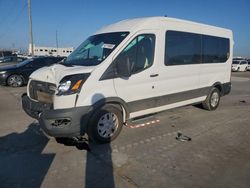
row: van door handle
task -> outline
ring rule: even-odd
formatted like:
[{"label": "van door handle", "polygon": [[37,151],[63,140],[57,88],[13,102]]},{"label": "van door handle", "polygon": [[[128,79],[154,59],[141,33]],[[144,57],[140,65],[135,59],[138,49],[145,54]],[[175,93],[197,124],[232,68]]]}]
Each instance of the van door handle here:
[{"label": "van door handle", "polygon": [[160,75],[158,74],[154,74],[150,75],[150,77],[156,77]]}]

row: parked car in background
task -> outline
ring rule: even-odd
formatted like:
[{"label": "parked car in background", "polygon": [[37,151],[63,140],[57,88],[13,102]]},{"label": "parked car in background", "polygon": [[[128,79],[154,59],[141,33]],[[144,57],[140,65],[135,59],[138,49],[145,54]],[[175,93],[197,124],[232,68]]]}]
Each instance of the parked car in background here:
[{"label": "parked car in background", "polygon": [[247,71],[248,67],[248,62],[245,60],[233,60],[232,67],[232,71],[239,71],[237,72],[242,71],[240,72],[244,71]]},{"label": "parked car in background", "polygon": [[0,66],[4,66],[16,64],[21,62],[27,59],[27,58],[15,56],[4,56],[6,57],[1,57],[0,60]]},{"label": "parked car in background", "polygon": [[9,56],[13,56],[13,52],[9,50],[0,50],[0,58],[3,57]]},{"label": "parked car in background", "polygon": [[243,57],[235,57],[232,59],[238,61],[243,60],[247,60]]},{"label": "parked car in background", "polygon": [[250,71],[250,60],[248,60],[248,65],[247,70]]},{"label": "parked car in background", "polygon": [[0,85],[6,85],[14,87],[19,87],[25,84],[27,84],[29,77],[34,71],[40,68],[45,66],[49,66],[58,62],[62,60],[64,58],[58,57],[36,57],[34,58],[28,59],[20,63],[14,65],[8,66],[0,67]]}]

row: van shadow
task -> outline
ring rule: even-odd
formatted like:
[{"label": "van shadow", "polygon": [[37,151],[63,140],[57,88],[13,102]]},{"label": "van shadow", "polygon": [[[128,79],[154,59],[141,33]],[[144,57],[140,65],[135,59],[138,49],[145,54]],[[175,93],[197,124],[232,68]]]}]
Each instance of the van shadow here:
[{"label": "van shadow", "polygon": [[85,177],[85,186],[83,186],[89,188],[96,187],[104,187],[111,188],[115,187],[114,182],[113,169],[112,154],[112,150],[109,143],[107,144],[103,144],[99,145],[92,142],[85,138],[79,139],[78,137],[77,142],[75,139],[71,138],[64,138],[61,141],[57,139],[57,142],[65,145],[66,146],[76,147],[79,150],[86,150],[87,154],[86,155],[86,164],[85,171],[83,174]]},{"label": "van shadow", "polygon": [[[112,151],[111,147],[110,142],[106,144],[96,144],[92,142],[89,142],[89,147],[92,149],[87,152],[86,164],[85,175],[85,186],[86,188],[99,187],[115,188],[114,181],[113,167],[112,156]],[[98,93],[96,93],[92,98],[92,104],[98,104],[97,101],[102,102],[102,104],[106,104],[105,98],[102,94]],[[91,118],[93,123],[93,119],[98,118],[93,115],[97,113],[93,113]],[[109,113],[109,112],[103,109],[102,108],[103,113]],[[93,106],[94,109],[98,109],[101,107],[95,106]],[[90,124],[87,126],[94,126],[96,125]],[[96,122],[97,123],[98,122],[94,120],[94,122]]]},{"label": "van shadow", "polygon": [[40,129],[38,125],[33,123],[22,133],[12,133],[2,137],[0,137],[0,188],[19,187],[34,187],[32,188],[40,187],[47,172],[56,154],[42,154],[42,152],[46,146],[49,140],[43,133]]},{"label": "van shadow", "polygon": [[[100,187],[115,188],[114,181],[113,169],[112,154],[112,149],[110,143],[104,144],[97,144],[85,137],[78,137],[76,138],[56,138],[57,142],[66,145],[64,146],[75,147],[79,150],[86,150],[87,154],[86,155],[86,162],[85,173],[82,174],[85,176],[85,186],[83,186],[87,188]],[[97,105],[93,105],[93,109],[99,109],[97,103],[105,104],[105,97],[101,94],[95,94],[92,98],[92,103]],[[91,110],[88,115],[92,120],[96,118]],[[109,112],[102,109],[103,113],[109,113]],[[94,124],[90,124],[87,126],[94,126]],[[81,123],[86,123],[85,121]]]},{"label": "van shadow", "polygon": [[97,145],[93,143],[90,143],[91,151],[91,152],[88,151],[87,153],[85,175],[85,187],[87,188],[100,187],[114,188],[115,187],[114,182],[113,167],[112,158],[112,154],[111,156],[112,151],[110,145],[110,144]]}]

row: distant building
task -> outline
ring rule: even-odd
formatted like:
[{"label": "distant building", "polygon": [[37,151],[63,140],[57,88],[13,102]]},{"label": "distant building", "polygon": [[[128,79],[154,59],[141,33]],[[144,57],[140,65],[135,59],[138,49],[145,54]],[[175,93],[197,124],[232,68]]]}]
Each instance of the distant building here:
[{"label": "distant building", "polygon": [[[34,55],[37,56],[56,56],[54,57],[61,56],[66,57],[75,49],[72,47],[64,48],[48,47],[39,47],[34,45]],[[29,45],[29,54],[31,54],[31,45]]]}]

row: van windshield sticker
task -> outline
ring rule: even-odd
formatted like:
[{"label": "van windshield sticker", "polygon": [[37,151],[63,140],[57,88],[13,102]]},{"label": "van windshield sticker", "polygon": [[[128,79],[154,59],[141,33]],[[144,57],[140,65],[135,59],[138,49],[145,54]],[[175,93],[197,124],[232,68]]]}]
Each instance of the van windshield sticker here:
[{"label": "van windshield sticker", "polygon": [[103,44],[102,48],[111,49],[112,49],[116,46],[113,44]]}]

